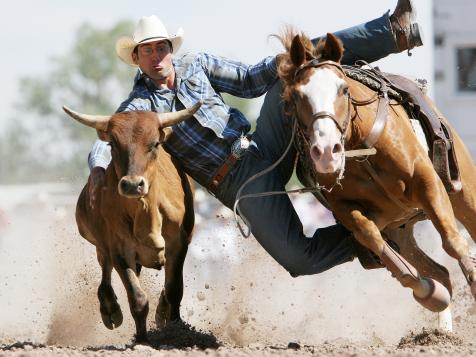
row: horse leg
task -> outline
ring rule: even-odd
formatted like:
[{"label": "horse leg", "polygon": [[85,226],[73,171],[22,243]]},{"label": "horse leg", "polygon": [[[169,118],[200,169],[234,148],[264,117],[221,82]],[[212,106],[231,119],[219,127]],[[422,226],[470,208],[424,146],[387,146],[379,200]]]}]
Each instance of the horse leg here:
[{"label": "horse leg", "polygon": [[457,259],[470,286],[471,292],[476,300],[476,260],[469,255],[469,248],[468,243],[460,234],[457,228],[456,222],[451,203],[442,183],[434,171],[427,175],[417,175],[415,178],[415,187],[419,189],[414,190],[416,198],[442,237],[443,245],[444,250],[452,257]]},{"label": "horse leg", "polygon": [[452,287],[449,272],[444,266],[439,264],[432,259],[418,246],[414,236],[414,228],[415,222],[409,223],[395,229],[387,229],[382,232],[386,240],[394,242],[398,247],[397,251],[411,264],[416,268],[421,275],[434,279],[440,282],[448,291],[452,296]]},{"label": "horse leg", "polygon": [[474,242],[476,243],[476,171],[476,167],[470,155],[459,136],[455,133],[453,133],[455,149],[459,166],[462,185],[462,190],[458,193],[449,195],[456,218],[464,225]]},{"label": "horse leg", "polygon": [[136,343],[148,343],[147,334],[146,321],[149,309],[149,304],[147,296],[141,287],[135,268],[135,262],[129,263],[121,256],[117,255],[114,259],[114,267],[118,273],[125,287],[128,298],[130,310],[135,322],[136,328]]},{"label": "horse leg", "polygon": [[[187,252],[189,239],[179,239],[172,241],[166,241],[165,253],[166,257],[165,262],[165,283],[159,299],[159,303],[156,312],[156,323],[158,328],[162,328],[171,321],[180,320],[180,305],[183,295],[183,265]],[[180,235],[187,235],[183,231]]]},{"label": "horse leg", "polygon": [[[434,279],[442,284],[448,291],[451,296],[452,294],[452,286],[449,273],[447,269],[433,260],[424,252],[418,247],[413,233],[415,222],[411,223],[408,223],[398,228],[384,230],[383,234],[393,247],[395,243],[398,249],[396,249],[410,264],[414,265],[418,272],[423,276]],[[452,331],[452,320],[451,307],[449,306],[444,310],[438,313],[438,328],[443,331],[450,332]]]},{"label": "horse leg", "polygon": [[111,285],[111,280],[112,266],[111,262],[105,253],[98,248],[96,248],[98,261],[102,270],[102,280],[97,293],[100,304],[100,309],[102,320],[105,326],[111,330],[120,326],[123,321],[123,315],[120,306],[117,301],[117,297]]},{"label": "horse leg", "polygon": [[[380,259],[386,267],[399,282],[402,286],[411,288],[415,299],[423,306],[432,311],[441,311],[448,307],[450,300],[450,296],[448,292],[441,283],[432,279],[421,277],[416,269],[408,262],[386,242],[384,240],[376,224],[365,216],[359,208],[354,207],[350,209],[350,215],[343,218],[342,223],[353,232],[354,236],[360,243],[373,251]],[[344,207],[334,210],[337,212],[344,212],[349,209],[348,205]]]}]

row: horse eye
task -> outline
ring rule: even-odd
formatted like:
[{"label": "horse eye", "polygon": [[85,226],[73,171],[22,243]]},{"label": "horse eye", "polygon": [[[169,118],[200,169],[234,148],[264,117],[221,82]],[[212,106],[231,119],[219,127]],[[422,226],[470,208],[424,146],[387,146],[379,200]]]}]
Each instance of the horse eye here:
[{"label": "horse eye", "polygon": [[343,95],[347,96],[349,94],[349,90],[348,86],[344,86],[342,90]]}]

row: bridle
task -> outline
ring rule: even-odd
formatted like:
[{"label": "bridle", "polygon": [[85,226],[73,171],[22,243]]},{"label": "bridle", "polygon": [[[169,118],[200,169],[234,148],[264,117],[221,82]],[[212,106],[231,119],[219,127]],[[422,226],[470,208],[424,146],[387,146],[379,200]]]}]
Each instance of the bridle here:
[{"label": "bridle", "polygon": [[[348,101],[347,113],[346,117],[342,118],[337,118],[333,113],[326,111],[320,111],[312,114],[313,124],[317,120],[321,119],[328,118],[332,119],[341,133],[343,137],[344,137],[351,120],[351,111],[352,99],[350,93],[347,93]],[[296,82],[298,76],[304,69],[313,68],[318,68],[326,65],[336,67],[346,78],[346,75],[343,69],[339,63],[332,61],[328,60],[324,61],[320,61],[317,59],[313,59],[309,61],[302,64],[296,70],[294,74],[294,81]],[[297,120],[297,108],[294,108],[295,112],[294,114]]]},{"label": "bridle", "polygon": [[[288,145],[279,159],[270,166],[247,179],[240,187],[237,192],[233,209],[237,225],[242,235],[247,238],[251,233],[250,225],[245,216],[240,213],[239,202],[243,199],[249,198],[264,197],[293,193],[300,193],[311,192],[321,197],[325,203],[326,199],[322,194],[323,191],[330,193],[335,186],[341,186],[340,181],[342,180],[344,171],[343,167],[345,160],[342,160],[343,164],[339,172],[339,174],[333,186],[329,189],[321,185],[314,178],[315,186],[302,188],[289,191],[274,191],[242,195],[242,191],[249,183],[271,171],[286,157],[293,144],[297,146],[297,150],[300,151],[294,137],[302,139],[303,144],[310,147],[310,142],[297,117],[296,99],[294,100],[292,113],[294,122],[291,137]],[[371,103],[377,99],[377,97],[362,101],[358,101],[351,97],[350,93],[348,93],[348,106],[347,115],[344,120],[340,120],[332,113],[325,111],[321,111],[313,114],[313,121],[324,118],[330,118],[335,122],[342,134],[341,144],[344,148],[345,135],[352,117],[351,105],[366,105]],[[326,65],[330,65],[335,67],[347,77],[343,69],[338,62],[330,61],[324,61],[320,62],[316,59],[304,63],[295,70],[294,77],[294,82],[301,71],[307,68],[317,68]],[[245,232],[238,219],[238,212],[243,220],[248,230]],[[316,178],[314,167],[310,167],[313,176]],[[329,205],[324,203],[325,206],[330,209]]]}]

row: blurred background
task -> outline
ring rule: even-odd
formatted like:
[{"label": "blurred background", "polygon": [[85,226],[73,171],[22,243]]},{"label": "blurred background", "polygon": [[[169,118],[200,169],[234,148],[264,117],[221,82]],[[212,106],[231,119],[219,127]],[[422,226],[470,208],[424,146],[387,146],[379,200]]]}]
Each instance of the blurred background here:
[{"label": "blurred background", "polygon": [[[0,340],[22,338],[51,342],[88,344],[127,339],[132,330],[130,315],[120,335],[108,331],[101,325],[95,293],[99,279],[99,268],[95,261],[94,247],[79,237],[74,221],[75,201],[88,176],[87,155],[95,138],[95,132],[73,122],[60,110],[63,104],[85,113],[105,114],[113,112],[130,91],[135,72],[117,58],[114,49],[115,40],[122,35],[131,35],[135,24],[141,16],[155,14],[161,18],[172,35],[181,26],[185,31],[185,41],[180,52],[207,52],[252,63],[282,50],[278,42],[267,37],[289,23],[314,37],[373,19],[394,8],[397,0],[323,1],[296,0],[234,1],[205,0],[153,1],[105,0],[99,1],[25,0],[11,2],[0,16],[1,66],[0,105],[0,307]],[[292,279],[251,239],[240,237],[229,212],[199,188],[196,196],[197,226],[186,264],[186,287],[184,301],[184,317],[196,326],[213,330],[235,343],[248,343],[263,337],[279,336],[314,341],[319,338],[365,338],[374,342],[396,339],[409,329],[434,323],[434,316],[422,310],[385,271],[363,272],[356,261],[316,277]],[[472,0],[414,0],[418,10],[418,22],[423,26],[425,46],[412,50],[411,58],[405,53],[390,56],[376,63],[382,70],[428,80],[429,93],[460,134],[474,157],[476,153],[476,126],[473,120],[476,103],[476,24],[473,19],[476,3]],[[333,222],[332,216],[309,195],[292,196],[307,233]],[[438,261],[456,269],[441,250],[438,235],[429,223],[418,225],[417,237]],[[251,122],[256,119],[262,99],[242,100],[227,96],[226,100],[244,112]],[[383,300],[402,307],[389,311],[388,305],[374,305],[373,311],[365,310],[368,300]],[[156,280],[156,272],[143,276],[147,283]],[[153,297],[159,288],[150,283],[147,287]],[[120,299],[124,308],[126,299],[120,286]],[[273,316],[285,318],[285,324],[273,320]],[[466,314],[465,307],[455,313]],[[394,329],[386,329],[390,320]],[[363,279],[375,281],[362,284]]]}]

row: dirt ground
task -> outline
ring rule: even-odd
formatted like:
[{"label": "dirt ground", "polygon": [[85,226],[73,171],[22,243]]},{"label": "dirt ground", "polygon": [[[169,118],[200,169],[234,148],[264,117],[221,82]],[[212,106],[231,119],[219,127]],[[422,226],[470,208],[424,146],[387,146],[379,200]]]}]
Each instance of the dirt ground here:
[{"label": "dirt ground", "polygon": [[[320,275],[293,278],[266,254],[252,237],[247,239],[241,237],[229,212],[199,193],[197,197],[197,226],[184,269],[185,287],[181,310],[184,323],[172,324],[162,331],[155,330],[153,318],[163,280],[163,271],[144,270],[140,278],[150,299],[149,328],[150,346],[136,345],[133,341],[134,325],[128,309],[126,295],[117,275],[113,275],[113,284],[124,314],[124,324],[115,330],[109,330],[102,325],[96,293],[100,277],[94,247],[79,236],[74,221],[74,206],[79,188],[64,183],[32,186],[0,186],[0,356],[311,356],[437,356],[441,355],[462,356],[476,354],[476,308],[456,264],[441,251],[438,234],[429,223],[420,223],[417,228],[417,238],[422,247],[437,261],[446,265],[450,271],[455,288],[452,305],[454,333],[437,332],[437,315],[421,308],[412,298],[410,290],[402,288],[385,270],[364,271],[356,261],[342,265]],[[307,231],[332,223],[332,218],[309,198],[297,196],[295,203]]]}]

